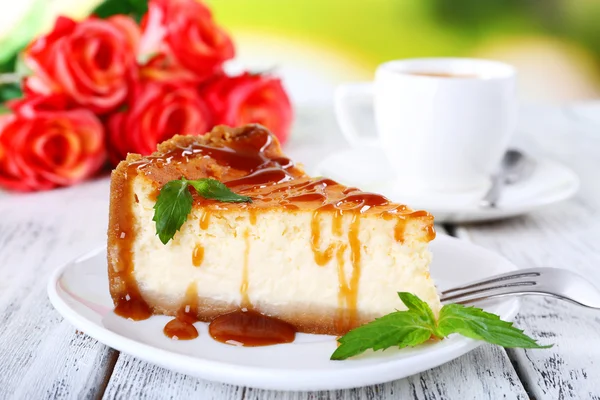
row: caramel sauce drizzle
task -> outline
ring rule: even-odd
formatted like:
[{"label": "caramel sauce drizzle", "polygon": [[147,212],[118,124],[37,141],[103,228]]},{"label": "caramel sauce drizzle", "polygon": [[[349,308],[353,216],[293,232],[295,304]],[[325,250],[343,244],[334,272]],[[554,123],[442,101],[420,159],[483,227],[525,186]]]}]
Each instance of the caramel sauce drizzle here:
[{"label": "caramel sauce drizzle", "polygon": [[203,261],[204,257],[204,248],[201,244],[197,243],[192,253],[192,264],[196,267],[200,267]]},{"label": "caramel sauce drizzle", "polygon": [[359,239],[360,225],[360,214],[353,214],[348,233],[348,240],[350,251],[350,259],[352,268],[349,281],[346,277],[344,255],[348,246],[340,242],[337,248],[336,255],[339,288],[338,297],[338,309],[336,318],[334,322],[334,326],[337,331],[344,332],[349,330],[357,325],[357,314],[358,310],[357,305],[358,301],[359,285],[361,273],[361,243]]},{"label": "caramel sauce drizzle", "polygon": [[313,212],[311,223],[311,247],[314,255],[314,259],[318,266],[324,266],[332,259],[335,248],[333,244],[330,244],[326,249],[322,251],[319,246],[320,242],[320,238],[321,232],[319,214],[320,216],[320,210],[318,209]]},{"label": "caramel sauce drizzle", "polygon": [[320,193],[308,193],[306,194],[289,197],[287,200],[290,202],[324,202],[326,199],[325,195]]},{"label": "caramel sauce drizzle", "polygon": [[[174,144],[161,154],[143,158],[127,166],[126,181],[117,197],[119,204],[111,208],[112,218],[111,248],[117,251],[117,261],[112,262],[111,290],[116,307],[115,312],[122,316],[138,320],[148,318],[153,311],[143,299],[133,274],[132,245],[135,236],[133,210],[135,203],[132,185],[135,175],[142,173],[158,187],[173,179],[179,179],[182,175],[189,179],[212,177],[220,180],[237,193],[252,197],[253,203],[222,203],[201,198],[194,192],[194,202],[205,210],[199,222],[202,231],[208,228],[213,210],[245,209],[250,211],[249,217],[252,224],[256,223],[256,210],[260,208],[290,210],[317,210],[312,213],[310,243],[317,265],[324,266],[336,257],[340,282],[339,301],[344,303],[338,322],[350,327],[356,320],[356,307],[361,269],[361,246],[358,235],[361,214],[373,214],[397,220],[393,235],[401,243],[404,239],[404,229],[400,227],[410,218],[422,218],[430,222],[423,228],[428,239],[434,239],[433,217],[423,211],[414,211],[407,207],[393,203],[381,195],[363,192],[355,188],[345,187],[330,179],[309,177],[291,161],[282,155],[278,145],[269,132],[259,125],[243,127],[227,142],[181,139],[179,143],[188,143],[181,146]],[[332,232],[335,237],[343,237],[343,214],[353,215],[348,233],[348,246],[332,243],[322,250],[320,211],[333,211]],[[246,245],[241,287],[241,307],[251,308],[248,292],[249,231],[245,231],[244,238]],[[352,272],[348,280],[344,274],[344,255],[349,248]],[[201,264],[204,251],[195,248],[192,255],[193,265]],[[247,315],[239,318],[247,319]]]},{"label": "caramel sauce drizzle", "polygon": [[435,226],[432,224],[430,225],[428,225],[424,228],[426,233],[427,240],[430,241],[434,240],[436,236]]},{"label": "caramel sauce drizzle", "polygon": [[361,273],[361,243],[359,239],[360,225],[360,215],[354,214],[349,229],[348,235],[350,250],[350,258],[352,266],[352,272],[350,281],[348,286],[349,290],[346,299],[346,305],[348,314],[349,326],[354,326],[357,316],[357,307],[359,284]]},{"label": "caramel sauce drizzle", "polygon": [[[141,295],[135,278],[133,272],[134,267],[132,258],[133,250],[133,243],[135,236],[133,209],[136,203],[132,185],[133,179],[129,183],[123,187],[122,200],[126,206],[119,208],[116,214],[116,223],[114,229],[118,231],[112,233],[118,242],[116,247],[118,251],[116,265],[112,265],[115,275],[111,281],[111,285],[118,284],[119,289],[119,293],[118,297],[112,296],[116,306],[114,311],[117,315],[137,321],[149,318],[152,314],[152,310],[144,300]],[[127,167],[127,175],[132,177],[137,174],[136,167],[131,165]]]},{"label": "caramel sauce drizzle", "polygon": [[200,203],[205,212],[201,219],[201,228],[205,230],[209,223],[211,209],[240,209],[255,210],[259,208],[281,208],[285,210],[307,209],[312,210],[319,208],[349,212],[382,214],[388,212],[413,218],[432,217],[424,212],[414,212],[405,206],[392,203],[383,196],[344,186],[330,179],[309,177],[289,159],[283,156],[272,135],[265,129],[259,126],[246,126],[229,142],[212,145],[199,141],[184,141],[188,146],[174,146],[169,150],[160,155],[149,156],[131,165],[156,183],[158,187],[173,179],[178,179],[183,175],[190,179],[213,177],[220,180],[237,193],[252,197],[253,203],[222,203],[201,198],[194,192],[195,203]]},{"label": "caramel sauce drizzle", "polygon": [[243,308],[252,309],[252,305],[249,298],[248,293],[249,282],[248,281],[248,266],[250,246],[249,237],[249,231],[245,229],[244,235],[245,247],[243,264],[242,271],[242,282],[240,286],[241,302],[241,307]]},{"label": "caramel sauce drizzle", "polygon": [[[149,200],[155,202],[156,202],[160,193],[160,192],[159,188],[155,188],[155,189],[151,191],[148,197]],[[136,197],[137,199],[137,196]]]},{"label": "caramel sauce drizzle", "polygon": [[336,254],[339,287],[338,296],[338,306],[336,318],[334,321],[334,327],[339,333],[348,329],[348,320],[346,316],[347,300],[350,290],[349,286],[348,286],[345,274],[345,264],[344,255],[348,245],[340,244],[337,249]]},{"label": "caramel sauce drizzle", "polygon": [[208,228],[210,221],[211,217],[211,213],[207,208],[204,213],[203,213],[199,223],[200,229],[205,230]]},{"label": "caramel sauce drizzle", "polygon": [[342,210],[336,209],[335,210],[333,214],[332,227],[332,231],[333,235],[337,236],[341,236],[342,234],[342,230],[343,214]]},{"label": "caramel sauce drizzle", "polygon": [[198,332],[193,324],[198,321],[198,296],[196,284],[192,283],[187,288],[183,303],[177,313],[176,317],[167,323],[164,328],[163,331],[166,336],[172,339],[183,340],[189,340],[198,337]]},{"label": "caramel sauce drizzle", "polygon": [[396,222],[394,229],[394,237],[396,241],[400,243],[404,243],[404,232],[405,234],[406,226],[407,222],[405,218],[401,217],[399,217]]}]

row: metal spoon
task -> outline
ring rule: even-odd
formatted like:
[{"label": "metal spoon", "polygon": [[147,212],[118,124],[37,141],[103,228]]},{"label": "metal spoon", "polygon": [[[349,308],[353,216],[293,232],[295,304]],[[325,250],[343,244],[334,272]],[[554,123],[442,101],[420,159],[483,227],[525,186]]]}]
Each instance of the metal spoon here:
[{"label": "metal spoon", "polygon": [[514,149],[509,149],[504,155],[503,159],[502,159],[499,171],[492,176],[492,183],[490,188],[480,202],[480,206],[486,208],[495,208],[501,196],[503,187],[508,184],[513,184],[522,179],[528,170],[527,166],[532,164],[525,154],[518,150]]}]

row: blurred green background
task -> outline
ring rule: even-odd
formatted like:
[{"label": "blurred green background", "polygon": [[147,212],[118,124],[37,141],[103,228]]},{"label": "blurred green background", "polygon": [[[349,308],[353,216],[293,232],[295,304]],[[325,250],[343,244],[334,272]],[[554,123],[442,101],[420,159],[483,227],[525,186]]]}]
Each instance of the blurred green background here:
[{"label": "blurred green background", "polygon": [[[296,103],[329,103],[335,86],[342,81],[370,79],[376,66],[383,61],[400,58],[430,56],[467,56],[497,59],[514,64],[519,68],[521,97],[527,101],[546,102],[560,102],[600,98],[600,0],[285,0],[207,0],[219,22],[233,34],[238,50],[238,58],[230,67],[234,70],[243,66],[257,69],[278,68]],[[0,61],[7,59],[15,49],[23,45],[35,35],[50,28],[55,17],[61,13],[81,19],[99,4],[100,0],[19,0],[19,3],[3,1],[0,7]]]}]

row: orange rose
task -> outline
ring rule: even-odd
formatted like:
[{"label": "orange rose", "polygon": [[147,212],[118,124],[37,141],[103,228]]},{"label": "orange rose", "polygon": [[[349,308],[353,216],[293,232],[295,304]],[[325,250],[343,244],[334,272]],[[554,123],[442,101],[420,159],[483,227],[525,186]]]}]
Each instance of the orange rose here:
[{"label": "orange rose", "polygon": [[187,134],[196,135],[206,133],[212,126],[212,119],[205,103],[200,97],[195,87],[181,84],[152,81],[142,83],[135,89],[128,110],[111,115],[108,123],[109,135],[109,159],[114,166],[129,153],[138,153],[146,155],[156,151],[158,143],[168,139],[177,134]]},{"label": "orange rose", "polygon": [[286,142],[288,138],[293,114],[290,101],[279,79],[268,75],[245,73],[239,76],[233,77],[221,76],[205,86],[203,90],[203,96],[213,113],[215,124],[223,124],[231,126],[237,126],[249,123],[259,123],[270,129],[278,138],[282,144]]},{"label": "orange rose", "polygon": [[23,191],[45,190],[60,186],[67,186],[83,180],[94,174],[103,164],[106,158],[104,143],[104,131],[101,123],[92,112],[79,108],[71,108],[66,99],[60,96],[30,98],[10,105],[14,113],[0,117],[0,186],[9,189]]},{"label": "orange rose", "polygon": [[136,52],[140,34],[139,29],[131,18],[119,15],[106,19],[90,18],[79,23],[64,17],[58,18],[52,32],[33,41],[26,49],[24,55],[25,63],[33,70],[33,75],[25,80],[26,92],[44,95],[60,93],[68,96],[78,104],[100,114],[114,110],[124,102],[128,93],[129,82],[136,69]]},{"label": "orange rose", "polygon": [[156,53],[168,55],[175,63],[192,72],[200,79],[206,78],[220,70],[224,61],[234,57],[234,46],[228,34],[218,26],[213,19],[210,10],[197,0],[150,0],[148,12],[142,23],[143,32],[140,47],[140,54],[152,54]]}]

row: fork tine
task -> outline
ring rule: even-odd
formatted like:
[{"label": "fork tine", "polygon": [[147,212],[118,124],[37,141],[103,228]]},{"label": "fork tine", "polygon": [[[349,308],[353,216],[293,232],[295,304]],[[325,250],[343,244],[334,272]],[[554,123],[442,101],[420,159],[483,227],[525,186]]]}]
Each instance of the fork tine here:
[{"label": "fork tine", "polygon": [[[446,301],[463,302],[465,298],[472,297],[478,295],[477,299],[492,297],[504,294],[514,293],[527,291],[538,285],[538,283],[531,280],[526,281],[510,282],[508,283],[492,286],[481,287],[476,289],[464,291],[448,295],[449,294],[442,294],[440,301]],[[476,301],[475,299],[470,301]]]},{"label": "fork tine", "polygon": [[442,303],[464,304],[468,304],[475,303],[482,301],[506,296],[517,295],[531,295],[535,294],[540,295],[544,295],[556,297],[560,297],[552,294],[541,291],[529,290],[524,289],[517,287],[510,288],[506,288],[503,290],[497,290],[487,291],[483,293],[473,295],[463,296],[458,297],[450,300],[445,298],[441,299]]},{"label": "fork tine", "polygon": [[513,295],[539,295],[551,297],[567,301],[577,305],[596,309],[600,309],[600,308],[586,302],[582,302],[571,297],[566,296],[565,294],[552,291],[542,285],[538,285],[534,286],[529,286],[525,287],[521,286],[512,286],[490,290],[490,289],[470,295],[465,295],[455,296],[451,299],[447,298],[440,299],[443,303],[452,300],[452,303],[464,304],[468,304],[490,299]]},{"label": "fork tine", "polygon": [[532,278],[539,277],[541,273],[540,269],[526,269],[522,270],[498,275],[492,277],[469,283],[465,285],[460,286],[449,289],[442,292],[441,291],[442,295],[447,295],[451,293],[484,286],[501,282],[521,280],[521,278],[529,278],[530,281]]}]

